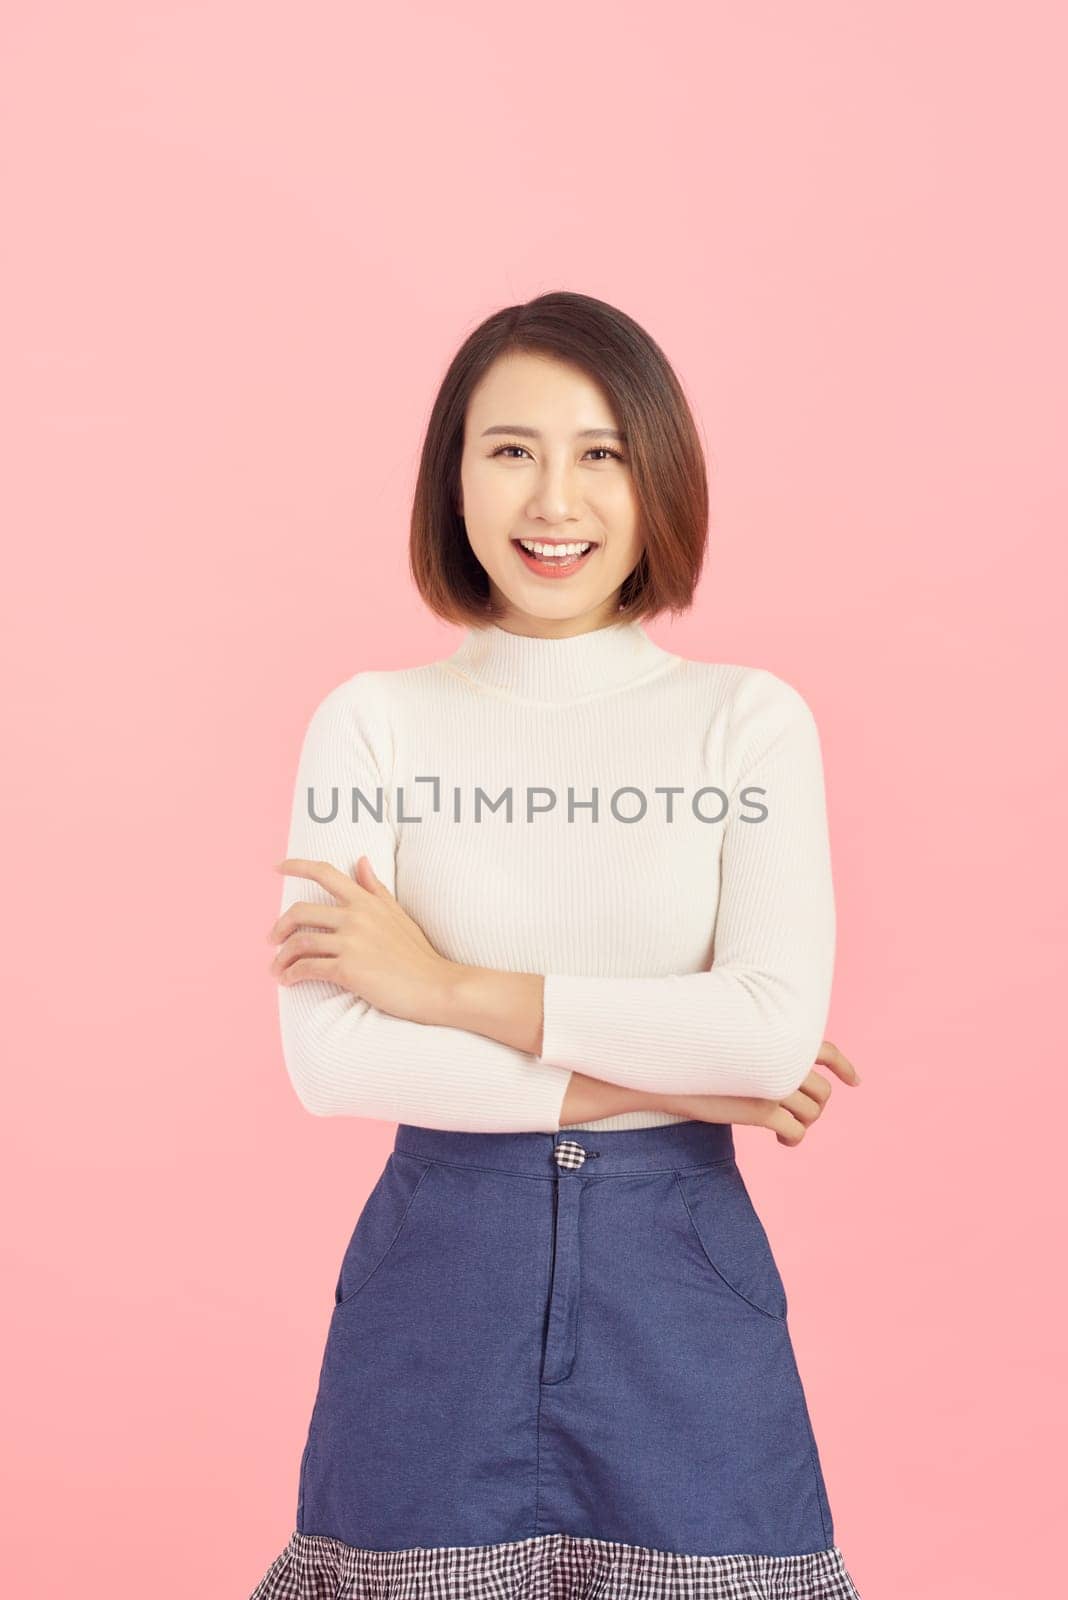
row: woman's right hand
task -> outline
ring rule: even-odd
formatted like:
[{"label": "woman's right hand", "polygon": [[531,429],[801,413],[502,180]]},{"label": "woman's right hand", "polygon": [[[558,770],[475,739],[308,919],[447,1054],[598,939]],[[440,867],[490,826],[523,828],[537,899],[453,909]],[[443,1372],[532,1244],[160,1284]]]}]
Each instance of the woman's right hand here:
[{"label": "woman's right hand", "polygon": [[[790,1147],[800,1144],[806,1133],[822,1114],[832,1092],[832,1083],[813,1069],[795,1092],[779,1102],[764,1098],[709,1095],[688,1095],[661,1097],[662,1109],[688,1118],[715,1123],[745,1124],[765,1127],[775,1132],[778,1142]],[[853,1086],[861,1081],[853,1065],[832,1042],[824,1040],[817,1055],[817,1064],[826,1065],[845,1082]]]}]

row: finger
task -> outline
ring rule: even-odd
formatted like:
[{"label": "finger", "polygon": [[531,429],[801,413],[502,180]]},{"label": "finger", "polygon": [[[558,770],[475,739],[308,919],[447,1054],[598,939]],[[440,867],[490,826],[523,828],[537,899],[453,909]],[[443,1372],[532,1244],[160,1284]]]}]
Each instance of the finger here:
[{"label": "finger", "polygon": [[286,986],[303,981],[319,981],[332,983],[339,987],[344,987],[337,972],[337,966],[335,958],[303,958],[296,962],[280,976],[279,981]]},{"label": "finger", "polygon": [[859,1073],[841,1050],[829,1040],[823,1040],[816,1058],[817,1063],[827,1066],[846,1083],[855,1084],[861,1081]]},{"label": "finger", "polygon": [[395,901],[395,897],[385,884],[376,875],[369,857],[364,855],[358,859],[355,871],[356,882],[370,893],[374,894],[383,899]]},{"label": "finger", "polygon": [[270,970],[281,974],[303,956],[336,958],[339,953],[340,942],[336,934],[302,931],[291,935],[279,948],[272,960]]},{"label": "finger", "polygon": [[295,902],[278,918],[267,935],[268,941],[276,943],[286,938],[298,927],[311,926],[335,929],[340,926],[346,914],[345,908],[313,902]]},{"label": "finger", "polygon": [[319,884],[328,892],[335,895],[344,904],[351,903],[356,897],[357,886],[349,875],[327,862],[288,858],[277,865],[275,869],[285,875],[306,878]]},{"label": "finger", "polygon": [[782,1104],[777,1103],[766,1125],[775,1131],[778,1142],[793,1147],[800,1143],[806,1133],[806,1125]]},{"label": "finger", "polygon": [[[813,1124],[822,1113],[827,1096],[820,1097],[803,1089],[799,1089],[779,1103],[807,1127]],[[819,1080],[829,1091],[830,1086],[826,1084],[826,1080]],[[819,1076],[814,1074],[814,1078]]]},{"label": "finger", "polygon": [[814,1070],[809,1073],[804,1082],[796,1092],[807,1096],[818,1103],[821,1109],[827,1103],[833,1092],[833,1083]]}]

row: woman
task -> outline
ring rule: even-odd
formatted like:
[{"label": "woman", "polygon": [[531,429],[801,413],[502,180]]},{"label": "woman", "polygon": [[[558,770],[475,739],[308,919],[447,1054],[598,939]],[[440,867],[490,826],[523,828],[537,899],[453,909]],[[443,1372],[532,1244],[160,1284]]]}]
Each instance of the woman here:
[{"label": "woman", "polygon": [[611,1597],[615,1600],[856,1597],[839,1549],[786,1320],[786,1296],[767,1238],[734,1160],[732,1123],[758,1124],[796,1146],[831,1093],[814,1060],[852,1084],[854,1069],[822,1036],[831,992],[835,921],[819,737],[802,695],[768,670],[681,659],[651,642],[637,619],[689,605],[705,553],[708,487],[696,428],[677,380],[657,344],[626,315],[590,297],[558,292],[493,315],[467,338],[448,370],[431,416],[416,489],[410,552],[414,582],[435,614],[468,627],[460,647],[444,660],[400,671],[363,670],[327,694],[312,716],[301,754],[275,959],[286,1070],[309,1111],[397,1121],[396,1142],[345,1251],[300,1476],[295,1531],[255,1590],[253,1600]]}]

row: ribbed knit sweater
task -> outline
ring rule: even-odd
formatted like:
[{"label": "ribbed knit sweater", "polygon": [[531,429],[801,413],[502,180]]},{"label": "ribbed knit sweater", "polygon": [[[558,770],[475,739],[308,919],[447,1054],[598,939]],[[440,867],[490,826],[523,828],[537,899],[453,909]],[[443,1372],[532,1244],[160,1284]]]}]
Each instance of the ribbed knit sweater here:
[{"label": "ribbed knit sweater", "polygon": [[[821,750],[813,714],[797,689],[766,669],[681,658],[653,643],[639,623],[625,622],[565,639],[530,638],[493,626],[469,630],[450,657],[407,669],[361,671],[327,693],[312,714],[301,749],[287,856],[330,862],[352,877],[361,853],[442,955],[463,964],[545,976],[542,1053],[531,1055],[473,1031],[400,1019],[329,982],[306,980],[278,987],[283,1056],[302,1106],[316,1115],[345,1115],[468,1131],[558,1131],[561,1106],[572,1070],[641,1090],[785,1098],[811,1071],[827,1019],[834,963],[835,915]],[[686,1120],[662,1110],[639,1110],[587,1122],[586,1129],[636,1128]],[[287,876],[281,902],[338,903],[313,881]]]}]

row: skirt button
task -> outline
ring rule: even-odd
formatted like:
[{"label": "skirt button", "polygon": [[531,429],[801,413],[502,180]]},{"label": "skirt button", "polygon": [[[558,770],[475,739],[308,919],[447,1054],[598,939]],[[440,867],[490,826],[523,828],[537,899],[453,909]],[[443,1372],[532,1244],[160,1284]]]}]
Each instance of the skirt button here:
[{"label": "skirt button", "polygon": [[570,1139],[565,1139],[557,1143],[554,1149],[554,1159],[559,1167],[569,1169],[576,1169],[581,1166],[586,1159],[587,1153],[583,1147],[575,1141]]}]

